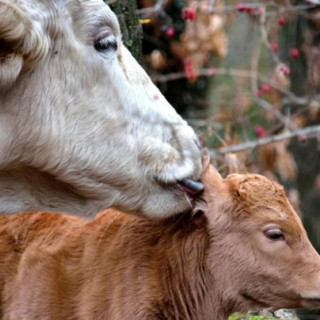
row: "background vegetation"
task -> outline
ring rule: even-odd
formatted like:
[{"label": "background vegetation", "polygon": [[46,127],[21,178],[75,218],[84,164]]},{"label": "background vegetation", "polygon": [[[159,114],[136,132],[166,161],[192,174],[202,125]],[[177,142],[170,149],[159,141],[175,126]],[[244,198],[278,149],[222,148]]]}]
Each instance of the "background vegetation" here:
[{"label": "background vegetation", "polygon": [[[320,96],[320,0],[134,0],[111,0],[122,25],[125,40],[129,48],[142,63],[170,102],[193,126],[201,138],[205,146],[209,147],[213,162],[225,174],[237,171],[258,172],[278,181],[285,186],[289,198],[296,209],[301,213],[311,239],[316,248],[320,251],[320,128],[319,124]],[[300,316],[304,319],[320,319],[316,313]],[[246,319],[254,320],[255,316]],[[232,320],[239,319],[236,315]],[[142,51],[140,46],[142,38]]]}]

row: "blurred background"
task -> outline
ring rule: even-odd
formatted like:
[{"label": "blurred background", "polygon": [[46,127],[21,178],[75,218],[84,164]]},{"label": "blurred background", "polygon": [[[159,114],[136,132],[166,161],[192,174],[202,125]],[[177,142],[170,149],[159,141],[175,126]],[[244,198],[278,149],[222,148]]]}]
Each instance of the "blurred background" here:
[{"label": "blurred background", "polygon": [[[205,146],[209,148],[212,160],[223,175],[238,171],[247,171],[260,173],[280,182],[285,188],[292,204],[301,215],[314,246],[320,251],[320,41],[320,0],[267,0],[261,1],[229,0],[111,0],[113,9],[117,14],[123,29],[124,41],[174,107],[195,129]],[[320,312],[299,315],[304,320],[320,319]]]}]

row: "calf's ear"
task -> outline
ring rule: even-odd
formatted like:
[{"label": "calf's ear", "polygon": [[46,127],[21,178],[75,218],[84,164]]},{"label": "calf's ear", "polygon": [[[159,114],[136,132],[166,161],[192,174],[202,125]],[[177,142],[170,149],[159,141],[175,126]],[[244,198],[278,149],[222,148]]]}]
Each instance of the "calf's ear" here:
[{"label": "calf's ear", "polygon": [[30,69],[36,63],[42,59],[48,52],[49,45],[48,40],[44,35],[40,24],[32,21],[16,4],[9,0],[0,0],[0,88],[6,88],[14,83],[14,82],[22,71]]},{"label": "calf's ear", "polygon": [[211,185],[222,183],[223,179],[220,174],[210,163],[210,157],[207,149],[205,147],[202,152],[202,169],[201,180],[204,184],[205,185],[205,189],[207,188],[211,188]]},{"label": "calf's ear", "polygon": [[218,171],[210,163],[210,158],[207,150],[204,148],[202,155],[202,166],[203,168],[200,181],[204,184],[204,191],[201,196],[202,199],[207,202],[213,201],[218,198],[225,194],[224,180]]},{"label": "calf's ear", "polygon": [[204,148],[202,151],[202,166],[203,170],[202,171],[202,175],[209,169],[210,163],[210,157],[209,152],[207,148]]}]

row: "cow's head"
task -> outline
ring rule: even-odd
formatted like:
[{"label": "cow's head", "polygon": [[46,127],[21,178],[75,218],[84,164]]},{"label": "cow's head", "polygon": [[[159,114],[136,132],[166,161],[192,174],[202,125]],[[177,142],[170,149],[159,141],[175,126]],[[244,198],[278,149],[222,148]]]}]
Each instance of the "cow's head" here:
[{"label": "cow's head", "polygon": [[[0,144],[0,153],[6,156],[0,161],[0,167],[5,169],[25,167],[61,183],[90,207],[93,212],[109,206],[115,206],[125,211],[138,212],[154,217],[182,212],[190,205],[185,187],[181,187],[178,182],[187,178],[198,179],[201,171],[200,151],[198,141],[193,131],[166,100],[143,70],[123,45],[117,18],[102,0],[16,0],[0,0],[0,126],[5,135]],[[45,197],[41,200],[47,208],[65,211],[62,195],[61,206],[56,203],[46,204]],[[43,183],[37,190],[46,189]]]},{"label": "cow's head", "polygon": [[203,179],[206,191],[203,196],[207,203],[206,211],[210,226],[211,244],[212,248],[208,254],[208,267],[212,269],[215,285],[212,290],[220,293],[220,305],[224,306],[225,312],[244,311],[251,309],[271,307],[275,309],[282,308],[320,307],[320,257],[311,244],[299,217],[290,204],[282,187],[262,176],[254,174],[233,174],[223,179],[213,167],[207,169]]}]

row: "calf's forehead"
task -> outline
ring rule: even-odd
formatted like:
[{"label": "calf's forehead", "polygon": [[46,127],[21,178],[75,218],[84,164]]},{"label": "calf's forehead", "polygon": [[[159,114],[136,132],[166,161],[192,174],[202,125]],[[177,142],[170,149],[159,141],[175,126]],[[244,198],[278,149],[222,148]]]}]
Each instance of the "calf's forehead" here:
[{"label": "calf's forehead", "polygon": [[246,174],[244,175],[232,175],[227,178],[232,186],[235,200],[246,215],[258,223],[264,224],[273,222],[279,224],[289,232],[300,231],[302,228],[301,220],[287,198],[284,189],[279,184],[259,175],[251,174]]},{"label": "calf's forehead", "polygon": [[282,187],[278,184],[260,175],[254,174],[234,174],[227,177],[226,182],[229,184],[229,188],[237,201],[249,209],[259,207],[271,208],[271,207],[280,209],[281,208],[285,209],[289,208],[289,204],[285,193]]}]

